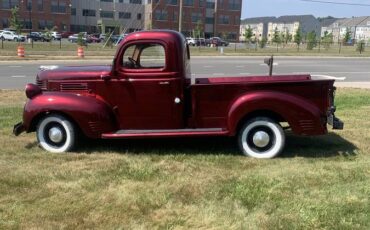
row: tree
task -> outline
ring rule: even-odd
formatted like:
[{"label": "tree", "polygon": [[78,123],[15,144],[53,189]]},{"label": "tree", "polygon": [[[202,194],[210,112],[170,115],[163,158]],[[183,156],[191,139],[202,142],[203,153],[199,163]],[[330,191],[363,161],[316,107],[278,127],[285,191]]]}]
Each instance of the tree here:
[{"label": "tree", "polygon": [[365,42],[366,41],[362,40],[361,41],[357,43],[357,47],[356,50],[361,53],[365,51]]},{"label": "tree", "polygon": [[275,28],[272,41],[273,43],[280,44],[281,42],[280,34],[277,28]]},{"label": "tree", "polygon": [[18,33],[16,34],[20,34],[23,27],[23,25],[21,21],[19,19],[19,9],[17,6],[11,9],[10,26],[13,29]]},{"label": "tree", "polygon": [[343,39],[343,43],[349,43],[352,38],[351,37],[351,33],[349,29],[350,28],[346,28],[346,32],[344,38]]},{"label": "tree", "polygon": [[251,27],[249,25],[245,32],[244,34],[245,40],[245,41],[249,43],[251,42],[251,38],[253,37],[253,31]]},{"label": "tree", "polygon": [[315,31],[311,31],[311,32],[307,34],[307,50],[313,50],[314,46],[315,48],[317,44],[316,36],[316,32]]},{"label": "tree", "polygon": [[317,36],[315,31],[312,31],[308,33],[306,39],[307,37],[307,49],[309,50],[313,50],[314,46],[315,48],[317,44],[317,40],[316,36]]},{"label": "tree", "polygon": [[326,47],[324,48],[328,50],[333,43],[333,34],[328,32],[329,31],[325,31],[324,34],[323,38],[322,36],[322,40],[323,46]]},{"label": "tree", "polygon": [[301,27],[299,26],[297,30],[296,31],[295,35],[294,36],[294,43],[296,43],[299,48],[300,43],[301,45],[302,39]]},{"label": "tree", "polygon": [[48,42],[49,41],[51,45],[52,39],[52,32],[53,32],[58,28],[55,26],[53,27],[49,29],[50,28],[45,28],[45,30],[44,35]]},{"label": "tree", "polygon": [[265,48],[267,42],[267,38],[263,37],[260,41],[259,43],[259,47],[262,49],[263,48]]},{"label": "tree", "polygon": [[200,38],[202,33],[202,21],[200,20],[198,20],[195,28],[194,33],[195,38]]}]

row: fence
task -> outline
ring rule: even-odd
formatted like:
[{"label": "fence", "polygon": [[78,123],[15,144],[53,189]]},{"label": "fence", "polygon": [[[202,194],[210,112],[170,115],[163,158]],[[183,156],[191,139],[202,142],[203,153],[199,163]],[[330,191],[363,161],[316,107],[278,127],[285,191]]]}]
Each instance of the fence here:
[{"label": "fence", "polygon": [[[316,41],[318,42],[304,43],[298,45],[294,43],[268,43],[264,45],[257,42],[255,43],[232,43],[226,47],[222,47],[222,51],[225,53],[248,53],[250,54],[257,53],[265,54],[263,53],[276,54],[280,53],[283,54],[317,54],[344,55],[361,55],[366,54],[370,55],[370,43],[360,42],[352,44],[347,44],[340,42],[326,42]],[[208,47],[198,47],[191,50],[198,50],[198,52],[203,52],[207,51]],[[215,47],[214,50],[221,51],[221,47]]]}]

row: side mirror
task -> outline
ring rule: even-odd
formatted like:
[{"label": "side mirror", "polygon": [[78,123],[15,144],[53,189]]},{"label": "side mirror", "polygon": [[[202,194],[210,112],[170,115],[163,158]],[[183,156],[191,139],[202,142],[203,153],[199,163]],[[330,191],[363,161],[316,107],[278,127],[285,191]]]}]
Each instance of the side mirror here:
[{"label": "side mirror", "polygon": [[102,76],[101,74],[101,79],[105,81],[108,81],[112,79],[112,76],[110,75],[103,74]]},{"label": "side mirror", "polygon": [[274,59],[273,55],[269,58],[265,58],[264,61],[265,64],[268,65],[269,69],[269,75],[272,76],[273,69],[273,65]]}]

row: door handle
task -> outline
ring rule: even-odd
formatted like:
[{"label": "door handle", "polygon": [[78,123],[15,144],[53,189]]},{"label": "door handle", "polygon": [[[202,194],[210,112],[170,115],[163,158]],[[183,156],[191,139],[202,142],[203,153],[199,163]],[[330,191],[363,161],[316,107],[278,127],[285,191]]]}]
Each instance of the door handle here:
[{"label": "door handle", "polygon": [[169,81],[163,81],[158,83],[160,84],[158,85],[169,85],[170,84]]}]

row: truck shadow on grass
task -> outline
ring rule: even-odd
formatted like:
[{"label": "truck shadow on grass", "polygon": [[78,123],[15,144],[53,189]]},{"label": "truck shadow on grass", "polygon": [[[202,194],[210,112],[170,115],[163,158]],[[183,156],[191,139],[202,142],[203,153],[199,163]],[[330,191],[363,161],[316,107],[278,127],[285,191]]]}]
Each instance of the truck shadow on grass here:
[{"label": "truck shadow on grass", "polygon": [[[242,155],[238,148],[236,138],[214,137],[208,137],[206,138],[176,138],[154,139],[137,139],[115,140],[108,140],[86,141],[82,142],[76,150],[78,152],[92,154],[97,153],[116,152],[122,154],[150,154],[167,155],[171,154],[208,155]],[[352,156],[356,155],[357,147],[353,144],[335,133],[330,133],[324,136],[308,137],[297,136],[287,133],[286,144],[284,149],[279,157],[283,158],[300,157],[314,158],[342,156]]]}]

